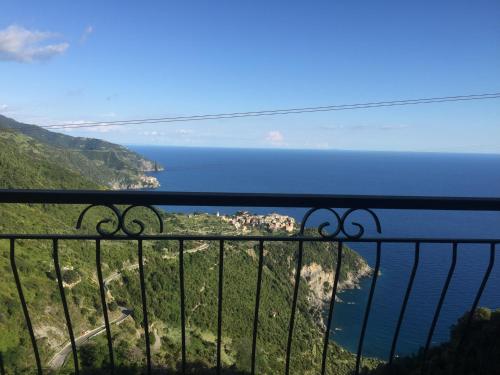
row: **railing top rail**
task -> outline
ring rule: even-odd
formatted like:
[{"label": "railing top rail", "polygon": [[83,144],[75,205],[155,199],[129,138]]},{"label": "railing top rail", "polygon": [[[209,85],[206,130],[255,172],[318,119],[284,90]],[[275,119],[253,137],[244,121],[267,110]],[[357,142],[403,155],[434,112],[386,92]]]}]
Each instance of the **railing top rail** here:
[{"label": "railing top rail", "polygon": [[279,194],[257,193],[191,192],[128,191],[70,190],[10,190],[0,189],[0,203],[39,203],[62,204],[115,204],[148,205],[201,206],[265,207],[320,207],[353,208],[404,209],[431,210],[464,210],[487,211],[500,211],[500,198],[465,197],[421,196],[342,195],[310,194]]}]

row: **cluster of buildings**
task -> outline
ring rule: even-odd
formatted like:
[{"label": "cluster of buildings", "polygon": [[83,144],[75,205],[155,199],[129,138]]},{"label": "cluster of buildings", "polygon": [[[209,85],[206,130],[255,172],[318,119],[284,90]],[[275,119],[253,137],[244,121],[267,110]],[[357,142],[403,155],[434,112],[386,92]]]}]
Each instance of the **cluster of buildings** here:
[{"label": "cluster of buildings", "polygon": [[160,187],[160,184],[157,178],[152,176],[141,175],[139,178],[139,184],[144,188],[156,188]]},{"label": "cluster of buildings", "polygon": [[141,189],[155,189],[160,187],[160,184],[157,178],[152,176],[141,175],[137,178],[132,181],[112,181],[110,184],[111,189],[114,190]]},{"label": "cluster of buildings", "polygon": [[295,219],[291,217],[274,213],[267,215],[253,215],[246,211],[242,212],[239,212],[234,215],[221,216],[222,220],[235,226],[236,229],[247,231],[253,228],[266,230],[272,232],[283,230],[287,232],[293,232],[296,224]]}]

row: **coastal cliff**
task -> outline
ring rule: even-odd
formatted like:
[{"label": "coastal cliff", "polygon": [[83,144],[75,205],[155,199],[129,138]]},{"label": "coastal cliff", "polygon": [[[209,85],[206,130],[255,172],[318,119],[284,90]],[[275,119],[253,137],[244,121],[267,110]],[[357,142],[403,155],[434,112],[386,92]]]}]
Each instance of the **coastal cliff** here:
[{"label": "coastal cliff", "polygon": [[[71,176],[76,174],[87,180],[90,185],[114,189],[145,189],[158,188],[160,184],[156,177],[146,175],[147,172],[155,172],[163,170],[163,166],[136,153],[123,146],[97,139],[82,137],[74,137],[64,134],[49,131],[36,125],[25,124],[0,115],[0,146],[5,163],[20,165],[18,167],[2,169],[11,175],[5,179],[5,184],[19,185],[34,178],[22,177],[27,165],[33,165],[36,171],[35,175],[41,174],[38,170],[41,165],[46,165],[47,174],[46,179],[47,187],[54,183],[54,173]],[[33,186],[33,182],[21,187],[28,188]],[[53,164],[53,168],[47,167]]]},{"label": "coastal cliff", "polygon": [[[330,301],[335,275],[335,271],[325,270],[319,263],[314,263],[303,266],[301,274],[302,278],[307,281],[310,291],[309,299],[312,305],[319,307],[323,307],[323,305],[329,303]],[[358,289],[362,278],[371,276],[373,273],[373,269],[361,258],[359,258],[359,263],[354,269],[347,271],[345,279],[339,279],[337,291],[339,293],[348,289]],[[335,300],[340,301],[338,294]]]}]

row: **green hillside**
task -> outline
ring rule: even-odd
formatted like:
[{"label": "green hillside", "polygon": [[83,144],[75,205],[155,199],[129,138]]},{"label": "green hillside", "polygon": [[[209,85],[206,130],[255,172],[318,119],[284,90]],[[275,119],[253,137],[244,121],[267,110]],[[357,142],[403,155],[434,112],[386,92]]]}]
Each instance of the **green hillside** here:
[{"label": "green hillside", "polygon": [[[480,374],[491,375],[500,373],[500,341],[498,336],[500,332],[500,310],[493,311],[487,308],[478,308],[473,317],[467,340],[463,342],[463,346],[459,348],[459,344],[463,335],[469,314],[465,314],[450,330],[450,340],[435,347],[431,347],[427,356],[426,374],[433,375],[473,375]],[[376,375],[417,375],[422,373],[423,354],[421,350],[417,355],[396,359],[391,369],[386,365],[381,365],[369,374]]]},{"label": "green hillside", "polygon": [[140,178],[145,172],[163,168],[152,161],[148,160],[140,155],[122,146],[97,139],[90,138],[74,137],[63,134],[52,132],[34,125],[24,124],[0,115],[0,137],[6,142],[13,141],[15,145],[19,144],[26,151],[30,152],[29,148],[33,147],[37,153],[42,154],[49,161],[84,177],[100,185],[115,188],[126,188],[141,184]]},{"label": "green hillside", "polygon": [[98,188],[100,185],[89,178],[84,177],[79,173],[71,168],[71,164],[61,163],[60,158],[56,157],[57,151],[26,136],[10,130],[0,130],[0,188],[37,188],[57,189]]},{"label": "green hillside", "polygon": [[[50,360],[69,342],[53,264],[51,241],[16,240],[16,260],[41,354],[42,362],[48,372],[71,373],[72,360],[70,355],[62,368],[53,368]],[[0,131],[0,188],[23,188],[98,189],[103,187],[102,180],[73,166],[76,160],[66,162],[65,149],[50,145],[43,138],[35,139],[11,128]],[[180,360],[180,314],[178,256],[178,243],[165,241],[146,241],[144,245],[145,267],[153,361],[155,366],[174,371]],[[223,342],[222,363],[232,373],[249,370],[258,258],[256,243],[240,242],[226,242],[224,267]],[[215,365],[217,313],[218,243],[186,241],[185,268],[187,336],[187,356],[190,367],[204,372]],[[113,341],[117,364],[135,374],[144,364],[144,339],[137,267],[137,244],[130,241],[102,241],[102,259],[104,278],[120,272],[119,277],[109,282],[108,309],[112,321],[121,317],[121,306],[133,311],[120,325],[112,325]],[[283,373],[297,247],[295,243],[266,243],[258,340],[258,366],[261,373]],[[77,336],[102,325],[103,317],[96,276],[95,243],[87,241],[59,241],[60,261],[74,331]],[[13,278],[9,258],[9,241],[0,239],[0,305],[6,307],[0,310],[0,351],[7,374],[33,373],[35,362]],[[74,227],[83,206],[31,205],[0,205],[0,233],[76,233]],[[309,275],[301,281],[292,357],[293,374],[317,373],[321,362],[322,339],[321,312],[314,300]],[[189,215],[162,213],[166,233],[239,233],[233,226],[212,215],[203,214]],[[81,366],[89,373],[97,373],[107,366],[105,335],[100,335],[79,349]],[[305,245],[304,268],[321,266],[324,272],[332,272],[336,264],[336,252],[332,244],[319,243]],[[348,374],[354,363],[353,355],[332,343],[329,349],[329,374]],[[340,280],[366,267],[365,261],[354,252],[346,248]],[[88,212],[81,232],[94,232],[96,223],[110,213],[96,207]],[[137,214],[154,232],[158,224],[153,216],[137,208]],[[372,368],[377,362],[366,358],[364,363]],[[106,168],[102,165],[91,172],[98,175]],[[79,154],[84,163],[94,161]],[[254,234],[264,234],[262,230],[255,230]]]},{"label": "green hillside", "polygon": [[[106,150],[106,141],[76,140],[42,130],[37,137],[31,137],[26,127],[22,133],[10,126],[0,129],[0,188],[105,189],[110,182],[105,176],[123,176],[123,170],[113,169],[113,165],[126,165],[118,160],[141,158],[119,146],[112,145],[113,150]],[[141,299],[137,266],[137,244],[132,241],[108,241],[102,240],[102,264],[104,279],[108,278],[107,308],[112,324],[113,345],[119,373],[140,374],[145,365],[145,343]],[[47,373],[71,374],[73,367],[72,356],[63,356],[64,366],[54,366],[54,360],[69,341],[52,256],[52,241],[16,240],[16,261],[35,331],[43,365]],[[178,241],[144,241],[145,274],[153,366],[174,374],[181,361],[181,341]],[[225,243],[223,296],[222,361],[226,374],[249,374],[259,245],[253,242],[234,241]],[[185,241],[184,268],[185,266],[187,358],[190,373],[210,373],[215,366],[216,346],[219,242]],[[283,374],[297,250],[296,243],[268,242],[265,246],[258,338],[257,365],[259,374]],[[320,371],[323,333],[321,293],[330,294],[333,271],[337,263],[335,244],[313,243],[305,245],[302,278],[300,286],[292,354],[291,372],[295,374],[316,374]],[[60,263],[75,336],[103,326],[103,313],[96,276],[95,243],[87,241],[59,241]],[[0,239],[0,312],[0,355],[6,374],[32,374],[35,362],[13,278],[9,255],[9,241]],[[32,205],[0,205],[0,233],[76,233],[75,224],[84,206]],[[499,366],[500,348],[498,344],[499,313],[480,308],[474,317],[472,329],[455,370],[464,374],[493,374]],[[186,215],[162,212],[166,233],[241,234],[234,226],[214,215],[202,214]],[[106,374],[108,366],[106,335],[100,334],[79,347],[79,362],[84,374]],[[456,347],[463,329],[464,317],[452,328],[450,342],[430,348],[428,374],[451,374]],[[397,359],[391,368],[375,359],[363,358],[364,374],[420,374],[422,353],[410,357]],[[327,374],[351,374],[356,357],[332,342],[329,346]],[[363,277],[367,268],[366,262],[352,250],[345,248],[340,278],[342,288],[355,276]],[[93,233],[97,222],[110,215],[104,208],[89,210],[79,233]],[[139,207],[134,213],[154,234],[158,225],[154,216]],[[88,156],[101,147],[103,152],[122,156],[99,163]],[[330,276],[329,282],[314,280],[318,273]],[[261,229],[253,229],[252,235],[269,234]],[[124,316],[122,309],[130,310],[130,315]]]},{"label": "green hillside", "polygon": [[[153,342],[153,363],[158,366],[175,369],[180,360],[180,306],[177,243],[165,241],[145,242],[144,253],[150,329]],[[232,242],[226,244],[224,265],[223,326],[223,363],[225,367],[248,371],[257,270],[256,243]],[[258,365],[263,373],[282,373],[283,369],[293,286],[291,280],[295,263],[296,246],[283,243],[268,243],[266,249],[258,338]],[[205,250],[192,253],[188,250],[200,248],[202,242],[186,241],[185,270],[188,361],[204,368],[214,367],[217,317],[218,242],[208,242]],[[52,357],[68,341],[51,255],[51,243],[47,241],[16,241],[17,263],[40,347],[43,364],[47,365]],[[127,368],[144,365],[144,341],[141,302],[137,269],[133,267],[137,262],[137,244],[128,241],[120,242],[104,241],[102,258],[104,277],[122,269],[122,277],[110,283],[109,310],[111,321],[120,315],[117,305],[133,309],[133,314],[118,326],[112,325],[116,363]],[[64,279],[73,285],[65,290],[76,335],[101,325],[103,320],[95,273],[95,247],[94,243],[60,241],[60,256]],[[9,374],[14,367],[26,373],[35,364],[10,270],[7,241],[0,241],[0,285],[0,302],[8,309],[0,315],[0,347]],[[310,290],[306,279],[301,283],[292,358],[293,374],[316,373],[320,365],[322,345],[322,330],[318,325],[320,312],[309,304]],[[17,205],[9,208],[1,207],[0,226],[2,232],[18,231],[21,227],[30,232],[55,232],[70,233],[81,207],[30,206]],[[230,233],[235,230],[215,216],[202,214],[193,216],[164,214],[167,232],[182,232],[186,231]],[[81,363],[91,374],[107,365],[105,337],[101,335],[82,348]],[[328,373],[347,374],[353,365],[354,356],[331,343]],[[321,261],[334,266],[336,262],[334,251],[324,244],[305,246],[305,265]],[[363,261],[352,251],[346,249],[341,278]],[[106,214],[97,209],[85,221],[87,230],[92,231],[93,225]],[[72,361],[71,356],[60,373],[71,373]],[[150,228],[155,228],[154,220],[139,212]],[[89,361],[88,352],[100,353]]]}]

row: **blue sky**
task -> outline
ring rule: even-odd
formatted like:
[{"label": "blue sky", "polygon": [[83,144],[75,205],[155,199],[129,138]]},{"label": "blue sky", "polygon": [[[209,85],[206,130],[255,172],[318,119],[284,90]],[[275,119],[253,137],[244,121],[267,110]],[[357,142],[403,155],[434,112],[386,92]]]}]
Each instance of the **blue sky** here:
[{"label": "blue sky", "polygon": [[[94,120],[106,121],[155,116],[185,115],[339,104],[500,91],[500,1],[456,1],[264,1],[260,2],[222,1],[145,2],[129,1],[41,1],[3,0],[0,16],[0,113],[19,120],[40,125]],[[197,146],[311,148],[471,152],[500,153],[500,99],[492,100],[338,112],[158,125],[142,125],[73,130],[67,134],[97,137],[125,144],[151,144]]]}]

